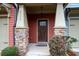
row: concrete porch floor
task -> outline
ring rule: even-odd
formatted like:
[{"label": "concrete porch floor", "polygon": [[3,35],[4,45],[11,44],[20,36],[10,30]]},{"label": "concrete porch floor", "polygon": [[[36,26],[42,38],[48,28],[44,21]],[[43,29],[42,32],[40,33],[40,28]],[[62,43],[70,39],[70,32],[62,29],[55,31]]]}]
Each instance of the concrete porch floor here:
[{"label": "concrete porch floor", "polygon": [[[28,47],[28,51],[25,56],[50,56],[49,49],[49,47],[47,46],[35,46],[38,44],[30,43]],[[71,50],[75,52],[78,57],[79,55],[79,48],[74,48]]]},{"label": "concrete porch floor", "polygon": [[30,43],[28,47],[28,51],[26,55],[27,56],[49,56],[50,55],[49,51],[49,47],[47,46],[36,46],[36,44],[32,43],[31,44]]}]

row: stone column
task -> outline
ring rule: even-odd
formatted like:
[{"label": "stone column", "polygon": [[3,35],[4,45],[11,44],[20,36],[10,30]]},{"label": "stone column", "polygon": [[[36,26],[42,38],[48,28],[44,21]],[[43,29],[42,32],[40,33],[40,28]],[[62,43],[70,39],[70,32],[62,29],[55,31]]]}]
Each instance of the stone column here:
[{"label": "stone column", "polygon": [[66,26],[64,13],[63,4],[62,3],[58,3],[57,6],[56,12],[55,23],[55,27],[54,25],[55,31],[55,35],[62,35],[62,36],[67,34],[65,33],[66,31],[67,26],[66,28]]},{"label": "stone column", "polygon": [[15,38],[15,43],[19,50],[19,55],[25,55],[28,49],[28,39],[29,35],[28,31],[29,33],[28,29],[29,31],[28,26],[27,17],[24,7],[24,5],[19,5],[19,9],[18,13],[16,27],[15,32],[15,36],[16,40]]}]

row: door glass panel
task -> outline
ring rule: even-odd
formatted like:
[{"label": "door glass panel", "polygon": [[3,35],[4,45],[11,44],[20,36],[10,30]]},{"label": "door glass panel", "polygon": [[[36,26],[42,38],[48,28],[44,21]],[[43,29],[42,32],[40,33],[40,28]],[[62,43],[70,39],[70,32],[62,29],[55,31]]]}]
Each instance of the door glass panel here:
[{"label": "door glass panel", "polygon": [[46,21],[41,21],[40,24],[40,26],[46,26]]}]

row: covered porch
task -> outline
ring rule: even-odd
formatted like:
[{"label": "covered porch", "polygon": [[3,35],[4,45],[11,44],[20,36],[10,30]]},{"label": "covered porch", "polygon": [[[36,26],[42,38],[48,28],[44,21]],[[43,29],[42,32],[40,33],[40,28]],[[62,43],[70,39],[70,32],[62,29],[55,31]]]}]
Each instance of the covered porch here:
[{"label": "covered porch", "polygon": [[[50,38],[54,35],[63,35],[67,34],[65,32],[67,31],[65,31],[67,27],[66,26],[65,22],[64,11],[63,4],[44,4],[46,3],[42,4],[38,3],[40,4],[17,4],[19,5],[19,9],[17,19],[16,28],[15,37],[16,35],[15,39],[16,37],[15,43],[16,41],[16,45],[19,49],[21,54],[19,55],[22,55],[26,53],[27,51],[28,53],[28,44],[30,43],[34,43],[38,44],[40,43],[49,42]],[[45,46],[48,47],[48,46],[49,45]],[[60,18],[61,16],[61,20]]]}]

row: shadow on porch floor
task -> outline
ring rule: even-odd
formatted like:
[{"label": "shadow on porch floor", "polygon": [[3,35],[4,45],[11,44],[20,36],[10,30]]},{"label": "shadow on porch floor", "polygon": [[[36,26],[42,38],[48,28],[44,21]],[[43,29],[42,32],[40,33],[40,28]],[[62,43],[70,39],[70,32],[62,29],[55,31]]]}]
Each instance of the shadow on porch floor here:
[{"label": "shadow on porch floor", "polygon": [[31,45],[30,43],[28,47],[28,51],[26,55],[27,56],[49,56],[50,55],[49,52],[49,47],[47,46],[37,46],[37,44],[31,43]]}]

